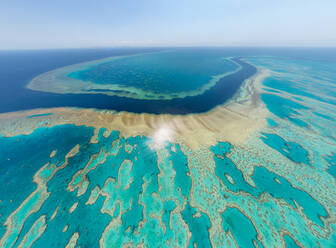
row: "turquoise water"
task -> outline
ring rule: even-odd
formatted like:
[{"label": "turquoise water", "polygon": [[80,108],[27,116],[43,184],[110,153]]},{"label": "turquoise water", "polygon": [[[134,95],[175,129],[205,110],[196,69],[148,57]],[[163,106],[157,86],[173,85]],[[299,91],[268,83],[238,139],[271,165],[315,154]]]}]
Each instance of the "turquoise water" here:
[{"label": "turquoise water", "polygon": [[329,165],[329,167],[327,171],[336,179],[336,153],[334,153],[331,155],[326,157],[326,159],[325,159]]},{"label": "turquoise water", "polygon": [[278,90],[292,94],[299,96],[303,96],[311,98],[316,100],[334,105],[336,105],[336,101],[334,100],[329,100],[314,94],[308,91],[310,90],[305,87],[306,86],[298,86],[294,83],[290,81],[285,80],[276,78],[268,78],[263,82],[264,86],[268,86],[268,87],[277,89]]},{"label": "turquoise water", "polygon": [[291,248],[299,248],[299,247],[292,238],[288,235],[284,235],[284,239],[286,246],[286,247]]},{"label": "turquoise water", "polygon": [[[93,127],[68,124],[36,128],[30,133],[10,137],[0,136],[0,223],[0,247],[64,247],[72,240],[77,243],[72,247],[120,247],[124,246],[166,247],[334,247],[336,240],[336,227],[334,223],[336,186],[336,111],[334,106],[336,67],[332,62],[249,57],[254,64],[271,70],[270,76],[261,85],[268,91],[261,94],[261,100],[265,105],[267,116],[265,126],[252,134],[244,143],[232,144],[224,140],[218,140],[214,145],[192,150],[182,143],[167,142],[161,149],[153,148],[151,138],[144,136],[125,137],[116,131],[107,132],[103,127],[96,131]],[[24,118],[27,122],[48,120],[49,114],[39,114]]]},{"label": "turquoise water", "polygon": [[[2,187],[0,187],[1,202],[0,213],[0,222],[4,223],[7,216],[17,208],[21,202],[27,198],[36,187],[32,180],[35,173],[44,165],[48,162],[58,165],[64,162],[64,156],[71,148],[77,144],[82,144],[88,141],[93,132],[92,128],[77,128],[73,125],[68,126],[38,129],[30,135],[22,135],[8,138],[0,137],[0,159],[1,163],[0,172],[0,180],[7,183]],[[57,154],[52,158],[48,157],[54,149],[54,144],[57,144]],[[4,226],[0,226],[1,233],[4,233]],[[39,151],[38,153],[34,151]]]},{"label": "turquoise water", "polygon": [[230,60],[225,58],[224,55],[215,51],[189,51],[180,50],[176,51],[167,51],[159,53],[145,54],[115,59],[89,66],[85,69],[69,73],[68,77],[74,78],[78,80],[91,82],[104,85],[113,84],[129,87],[134,87],[143,90],[161,94],[175,94],[199,89],[211,80],[213,76],[220,75],[235,70],[238,66]]},{"label": "turquoise water", "polygon": [[276,95],[263,93],[261,96],[262,101],[266,104],[267,108],[274,114],[281,118],[286,118],[294,124],[303,127],[308,127],[308,124],[305,122],[296,117],[292,117],[295,115],[299,115],[297,110],[302,109],[308,109],[304,105],[282,97]]},{"label": "turquoise water", "polygon": [[277,125],[277,123],[273,120],[269,118],[266,119],[267,121],[268,126],[272,127],[276,127]]},{"label": "turquoise water", "polygon": [[[307,216],[309,218],[317,224],[323,225],[320,216],[327,217],[327,213],[324,207],[306,192],[295,188],[284,178],[276,174],[269,171],[263,167],[255,167],[253,175],[251,177],[257,187],[251,186],[244,178],[242,173],[236,166],[226,155],[233,148],[227,143],[220,143],[211,149],[215,155],[214,159],[216,164],[215,172],[218,177],[231,191],[236,192],[244,191],[250,194],[257,198],[262,194],[266,192],[270,194],[272,197],[281,198],[294,207],[295,207],[294,201],[300,205]],[[233,179],[233,183],[228,180],[226,175],[228,175]],[[276,139],[275,143],[279,141]]]},{"label": "turquoise water", "polygon": [[27,116],[27,118],[29,118],[42,117],[51,115],[54,113],[46,113],[42,114],[38,114]]},{"label": "turquoise water", "polygon": [[258,233],[250,220],[239,210],[235,208],[228,208],[222,215],[223,223],[222,223],[224,231],[231,231],[236,242],[239,247],[246,247],[246,248],[250,247],[252,248],[257,246],[260,247],[264,247],[257,238]]},{"label": "turquoise water", "polygon": [[[2,246],[7,247],[27,242],[24,238],[41,216],[45,216],[46,227],[32,247],[65,246],[75,231],[81,233],[76,243],[82,247],[98,247],[100,238],[104,237],[104,243],[119,247],[129,240],[136,244],[143,243],[147,246],[154,247],[159,244],[163,245],[172,242],[181,246],[186,243],[186,237],[181,234],[191,231],[190,247],[211,247],[210,235],[209,231],[212,225],[209,216],[192,205],[190,194],[192,183],[186,155],[178,145],[169,145],[159,154],[149,148],[147,138],[138,136],[125,139],[115,132],[103,136],[105,129],[100,129],[96,143],[89,143],[93,133],[93,128],[70,125],[63,125],[50,128],[40,128],[29,135],[0,138],[8,151],[19,149],[26,157],[15,158],[28,164],[30,160],[35,161],[37,169],[47,163],[43,170],[37,173],[50,193],[45,200],[40,194],[32,194],[33,202],[18,206],[36,187],[31,181],[36,169],[27,174],[24,167],[16,168],[15,187],[8,185],[2,190],[12,190],[16,206],[11,205],[6,199],[2,199],[2,215],[5,220],[14,209],[20,209],[14,215],[15,222],[22,227],[21,231],[12,231]],[[256,186],[251,186],[244,178],[243,174],[228,156],[234,147],[228,143],[219,143],[211,148],[216,166],[215,173],[228,189],[224,192],[230,197],[239,192],[244,192],[254,197],[255,201],[266,193],[275,199],[282,199],[295,212],[299,205],[306,217],[318,225],[323,226],[321,219],[328,216],[325,208],[302,189],[296,188],[284,178],[261,167],[255,167],[252,179]],[[248,217],[237,208],[227,208],[222,215],[224,232],[230,231],[239,247],[253,247],[253,242],[263,246],[262,241],[258,237],[258,233],[262,233],[263,229],[256,230],[254,225]],[[64,167],[66,153],[77,144],[81,145],[77,154],[67,159],[67,163]],[[36,152],[36,147],[28,142],[44,145],[50,141],[49,149],[40,149]],[[68,132],[66,145],[56,132]],[[39,198],[43,205],[37,210],[33,210],[38,203]],[[50,158],[49,154],[56,149],[55,157]],[[70,209],[77,202],[77,207],[71,214]],[[162,218],[162,226],[153,215]],[[3,174],[12,175],[9,167]],[[107,228],[112,221],[116,225],[110,229]],[[20,139],[27,140],[21,143],[12,142]],[[26,190],[18,194],[18,187]],[[1,162],[7,161],[7,157],[1,157]],[[68,225],[67,230],[63,233],[64,225]],[[29,158],[33,150],[36,156]],[[17,159],[9,162],[17,164]],[[56,208],[58,213],[52,218]],[[166,173],[160,175],[160,169]],[[47,170],[55,171],[49,174]],[[258,219],[252,219],[257,224]],[[52,169],[51,164],[57,165]],[[90,198],[94,199],[88,204]],[[21,176],[16,172],[22,172]],[[2,229],[2,235],[6,230]],[[229,175],[231,180],[226,179]]]},{"label": "turquoise water", "polygon": [[314,114],[325,119],[332,121],[334,120],[334,118],[327,115],[316,112],[313,112],[313,114]]},{"label": "turquoise water", "polygon": [[311,165],[308,157],[308,153],[303,147],[298,144],[294,142],[289,141],[289,142],[285,140],[279,136],[275,134],[270,134],[262,133],[263,136],[261,138],[264,142],[266,144],[275,149],[283,155],[290,159],[291,160],[297,163],[303,163],[310,166]]}]

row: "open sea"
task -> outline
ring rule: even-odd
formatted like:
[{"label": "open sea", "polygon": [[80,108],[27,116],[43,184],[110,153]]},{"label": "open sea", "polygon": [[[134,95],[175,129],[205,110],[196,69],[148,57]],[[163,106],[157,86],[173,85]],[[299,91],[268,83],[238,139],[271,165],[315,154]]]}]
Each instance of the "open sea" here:
[{"label": "open sea", "polygon": [[[0,193],[0,247],[225,247],[291,247],[335,247],[336,241],[336,49],[302,48],[122,48],[118,49],[91,49],[24,51],[0,51]],[[265,115],[253,116],[254,120],[264,122],[259,128],[251,131],[244,141],[231,142],[218,135],[227,123],[219,122],[216,130],[209,128],[214,143],[193,148],[180,140],[165,140],[159,148],[152,144],[167,134],[166,130],[154,130],[154,136],[139,134],[130,137],[110,126],[96,127],[75,123],[53,124],[55,112],[48,109],[44,112],[21,112],[38,108],[67,107],[89,108],[122,111],[133,113],[194,115],[196,122],[202,113],[210,114],[216,106],[226,104],[237,95],[246,80],[256,75],[261,69],[267,71],[267,76],[261,83],[258,99]],[[88,82],[96,87],[104,87],[117,83],[126,90],[130,87],[138,92],[171,95],[170,99],[127,97],[118,91],[116,95],[109,95],[109,90],[100,88],[103,92],[56,93],[31,90],[25,87],[38,75],[67,67],[70,87],[72,80]],[[221,75],[212,87],[203,88],[213,77]],[[249,121],[249,113],[239,114],[239,120]],[[105,57],[124,56],[120,59],[105,61]],[[208,123],[202,119],[201,124],[207,127]],[[188,131],[194,131],[192,122]],[[233,127],[231,132],[241,132]],[[105,116],[116,114],[107,112]]]},{"label": "open sea", "polygon": [[[23,51],[0,51],[0,112],[6,112],[37,108],[63,107],[65,106],[104,109],[108,109],[138,113],[165,113],[180,114],[205,112],[213,108],[218,104],[224,103],[232,97],[244,80],[255,73],[256,69],[241,61],[242,69],[228,78],[223,77],[221,83],[216,84],[215,88],[209,89],[213,91],[196,97],[189,97],[182,99],[176,99],[172,101],[158,100],[144,100],[98,94],[57,94],[30,90],[25,87],[33,78],[43,73],[62,67],[94,60],[102,59],[107,57],[139,54],[171,50],[166,48],[128,49],[90,49]],[[185,91],[193,87],[197,89],[197,85],[201,87],[207,80],[197,79],[196,86],[191,86],[197,70],[193,69],[198,60],[223,57],[258,56],[280,56],[295,59],[308,59],[328,61],[335,61],[335,49],[311,49],[257,48],[175,48],[181,57],[171,55],[170,57],[162,53],[165,58],[156,64],[154,58],[144,56],[146,65],[138,68],[141,77],[147,77],[153,63],[164,68],[168,64],[167,72],[163,70],[163,82],[167,84],[166,91],[171,92],[176,92],[175,88],[178,88],[177,92]],[[192,68],[184,74],[180,72],[180,78],[170,78],[166,80],[172,68],[173,59],[179,58],[183,61],[185,69]],[[128,73],[127,69],[131,68],[133,64],[143,64],[142,60],[133,60],[123,67],[127,71],[123,71],[108,80],[113,80],[119,77],[123,79],[120,83],[135,82],[134,75],[130,75],[125,79],[123,75]],[[230,69],[224,64],[222,69],[203,69],[208,75],[222,73]],[[95,76],[91,68],[91,73],[81,74],[85,81]],[[111,65],[112,69],[120,71],[117,66],[122,66],[116,63]],[[106,80],[98,73],[95,80]],[[154,69],[154,76],[158,77],[162,73]],[[169,80],[177,82],[175,86],[170,84]],[[180,83],[186,79],[186,86]],[[157,80],[155,82],[147,87],[152,87]],[[191,65],[187,65],[188,61],[191,61]],[[175,68],[182,67],[175,64]],[[183,58],[186,53],[189,57]],[[226,79],[232,83],[227,84]],[[159,58],[159,53],[154,56]],[[75,77],[74,73],[69,77]],[[198,65],[201,69],[203,65]],[[140,78],[139,82],[143,82]]]}]

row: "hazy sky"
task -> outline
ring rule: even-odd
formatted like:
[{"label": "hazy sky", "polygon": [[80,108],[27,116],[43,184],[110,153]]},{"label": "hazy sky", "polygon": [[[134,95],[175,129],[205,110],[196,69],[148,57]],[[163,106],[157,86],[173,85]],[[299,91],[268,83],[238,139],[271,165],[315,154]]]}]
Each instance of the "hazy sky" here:
[{"label": "hazy sky", "polygon": [[336,0],[0,0],[0,49],[18,49],[92,47],[133,46],[336,46]]}]

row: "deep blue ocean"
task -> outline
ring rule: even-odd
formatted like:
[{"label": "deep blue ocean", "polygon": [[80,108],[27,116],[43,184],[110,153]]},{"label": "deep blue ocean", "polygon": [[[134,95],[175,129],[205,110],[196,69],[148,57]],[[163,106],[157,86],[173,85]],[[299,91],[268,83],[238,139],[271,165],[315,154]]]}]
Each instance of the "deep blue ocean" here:
[{"label": "deep blue ocean", "polygon": [[[164,113],[183,114],[205,112],[222,103],[232,97],[245,79],[251,76],[256,72],[255,68],[243,62],[239,62],[243,66],[243,70],[224,78],[213,88],[201,95],[193,97],[187,97],[182,99],[164,100],[142,100],[99,94],[59,94],[40,92],[30,90],[24,87],[31,79],[42,73],[65,66],[88,61],[108,57],[166,50],[170,48],[115,48],[113,49],[83,49],[24,51],[0,51],[0,112],[7,112],[37,108],[62,107],[66,106],[73,107],[82,107],[102,109],[109,109],[139,113],[145,112],[150,113]],[[255,56],[280,56],[303,59],[324,60],[335,61],[336,49],[327,49],[263,48],[173,48],[176,49],[185,49],[189,50],[218,52],[224,56],[244,57]]]},{"label": "deep blue ocean", "polygon": [[[165,50],[165,48],[129,49],[50,50],[40,51],[0,51],[0,112],[63,106],[87,107],[128,111],[134,112],[187,114],[207,111],[231,98],[239,88],[244,80],[256,72],[255,65],[271,71],[271,75],[263,81],[263,91],[259,96],[268,111],[267,125],[256,131],[243,143],[233,145],[219,135],[215,144],[191,150],[181,141],[167,142],[164,147],[153,149],[154,138],[142,135],[126,137],[116,130],[109,131],[102,127],[98,130],[90,126],[81,126],[76,123],[44,127],[45,122],[40,120],[29,134],[0,135],[0,247],[64,247],[71,242],[78,247],[121,247],[132,242],[132,246],[157,247],[224,247],[232,245],[243,247],[334,247],[336,236],[334,221],[335,212],[336,146],[336,49],[178,48],[205,52],[210,51],[233,59],[242,69],[222,78],[215,86],[199,95],[169,100],[143,100],[100,94],[55,94],[29,90],[24,87],[31,79],[42,73],[68,65],[107,57]],[[42,118],[53,113],[33,113],[19,124],[36,123],[32,118]]]}]

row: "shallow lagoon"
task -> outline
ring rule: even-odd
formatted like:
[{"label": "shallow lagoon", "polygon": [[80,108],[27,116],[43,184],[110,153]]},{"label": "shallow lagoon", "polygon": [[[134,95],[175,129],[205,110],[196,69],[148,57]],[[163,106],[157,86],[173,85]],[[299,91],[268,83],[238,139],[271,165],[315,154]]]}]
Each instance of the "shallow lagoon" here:
[{"label": "shallow lagoon", "polygon": [[[255,247],[333,247],[336,241],[335,216],[335,158],[336,136],[335,126],[336,112],[333,103],[335,73],[331,62],[302,60],[296,61],[293,68],[293,60],[287,59],[254,57],[245,59],[257,66],[271,70],[269,78],[261,86],[275,91],[262,92],[261,99],[267,111],[268,124],[251,134],[247,140],[238,144],[231,144],[221,139],[211,146],[191,149],[181,142],[167,141],[159,147],[155,147],[155,138],[141,135],[126,137],[119,132],[72,124],[42,126],[44,121],[49,123],[54,114],[28,114],[25,118],[28,129],[21,135],[0,136],[0,147],[1,181],[4,186],[1,195],[0,212],[3,225],[0,230],[2,247],[51,247],[79,246],[84,247],[118,247],[129,244],[150,247],[191,247],[195,245],[199,247]],[[309,85],[313,94],[302,94],[302,85]],[[291,90],[284,89],[290,79]],[[39,124],[32,127],[28,125],[34,121]],[[330,72],[320,69],[327,65]],[[269,83],[275,77],[278,83]]]},{"label": "shallow lagoon", "polygon": [[[207,50],[202,52],[184,50],[177,52],[171,51],[112,58],[65,67],[39,75],[30,81],[27,87],[36,91],[59,93],[65,95],[72,95],[74,99],[78,101],[78,106],[90,106],[98,108],[102,107],[113,110],[140,113],[165,114],[186,114],[206,112],[229,101],[237,92],[246,79],[253,76],[257,70],[254,66],[245,62],[237,57],[233,58],[227,58]],[[181,61],[181,63],[174,64],[174,61]],[[117,72],[123,75],[116,76]],[[153,76],[146,75],[151,72]],[[157,91],[162,86],[162,91]],[[82,99],[87,99],[84,103]]]}]

